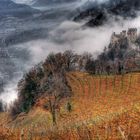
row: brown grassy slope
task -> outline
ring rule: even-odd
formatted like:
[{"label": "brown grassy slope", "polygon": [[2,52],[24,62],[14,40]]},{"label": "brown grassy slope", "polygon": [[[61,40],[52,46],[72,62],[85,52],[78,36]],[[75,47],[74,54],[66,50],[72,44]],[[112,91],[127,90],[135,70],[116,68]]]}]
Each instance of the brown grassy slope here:
[{"label": "brown grassy slope", "polygon": [[[110,76],[93,76],[86,73],[76,72],[71,72],[67,74],[67,79],[71,87],[74,94],[72,98],[62,101],[62,105],[57,114],[57,127],[52,127],[52,121],[50,113],[42,108],[42,107],[45,102],[45,98],[41,98],[33,109],[27,114],[20,114],[15,121],[9,121],[9,118],[6,119],[7,114],[0,114],[2,126],[1,124],[0,129],[1,135],[0,139],[3,137],[7,137],[11,140],[12,139],[17,140],[23,135],[24,138],[27,139],[32,136],[35,139],[48,139],[52,140],[57,139],[64,140],[69,138],[71,140],[80,140],[101,139],[108,139],[112,140],[127,139],[140,139],[140,77],[140,73],[133,73],[124,75]],[[66,108],[66,105],[69,100],[72,106],[72,111],[69,113]]]},{"label": "brown grassy slope", "polygon": [[123,109],[127,110],[128,109],[135,104],[140,102],[140,74],[138,73],[129,74],[116,76],[92,76],[86,73],[82,73],[76,72],[78,73],[69,73],[68,75],[68,79],[74,93],[74,95],[72,101],[75,107],[76,108],[72,111],[76,113],[79,117],[85,119],[85,117],[88,118],[95,118],[98,116],[107,116],[105,115],[120,113]]}]

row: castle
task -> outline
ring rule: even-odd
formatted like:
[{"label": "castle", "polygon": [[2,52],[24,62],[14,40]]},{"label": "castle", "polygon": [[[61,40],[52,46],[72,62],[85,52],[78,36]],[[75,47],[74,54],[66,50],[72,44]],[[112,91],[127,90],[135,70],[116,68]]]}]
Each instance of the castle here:
[{"label": "castle", "polygon": [[119,33],[121,34],[117,34],[114,32],[111,37],[111,44],[115,44],[119,43],[119,41],[126,38],[131,42],[135,42],[136,41],[138,36],[137,29],[138,28],[129,28],[128,31],[124,30],[121,32]]}]

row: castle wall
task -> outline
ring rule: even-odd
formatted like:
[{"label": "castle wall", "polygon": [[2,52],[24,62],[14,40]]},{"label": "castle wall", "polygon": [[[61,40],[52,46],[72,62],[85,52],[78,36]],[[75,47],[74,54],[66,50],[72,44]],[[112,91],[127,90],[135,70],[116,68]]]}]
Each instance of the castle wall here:
[{"label": "castle wall", "polygon": [[130,28],[129,30],[128,28],[127,36],[128,40],[132,41],[130,42],[135,42],[137,38],[137,29],[135,28]]},{"label": "castle wall", "polygon": [[119,43],[119,40],[122,39],[126,38],[127,37],[130,42],[135,42],[136,41],[138,36],[137,33],[137,29],[135,28],[129,28],[128,31],[125,30],[120,33],[121,34],[116,34],[115,31],[112,35],[111,40],[111,44],[115,44]]}]

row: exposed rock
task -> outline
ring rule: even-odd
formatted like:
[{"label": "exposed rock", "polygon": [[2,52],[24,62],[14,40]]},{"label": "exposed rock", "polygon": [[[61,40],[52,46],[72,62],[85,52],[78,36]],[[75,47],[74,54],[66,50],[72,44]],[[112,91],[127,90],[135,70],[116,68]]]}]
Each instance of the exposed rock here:
[{"label": "exposed rock", "polygon": [[87,20],[88,18],[88,23],[87,21],[86,25],[94,27],[95,26],[99,26],[103,24],[107,21],[108,17],[108,15],[113,16],[121,16],[125,18],[129,17],[133,18],[136,17],[136,11],[140,9],[140,4],[139,0],[133,0],[135,1],[127,0],[119,0],[113,1],[115,0],[110,0],[108,3],[104,4],[97,5],[96,3],[96,8],[93,4],[93,7],[88,8],[85,10],[80,12],[80,14],[74,18],[74,21],[78,21],[86,19]]},{"label": "exposed rock", "polygon": [[75,0],[67,0],[69,1],[65,0],[34,0],[36,1],[32,2],[34,7],[35,6],[45,6],[55,4],[59,4],[64,3],[67,2],[65,3],[71,2],[75,2]]},{"label": "exposed rock", "polygon": [[0,17],[3,18],[7,17],[8,16],[12,16],[20,18],[26,17],[33,16],[33,14],[40,12],[39,11],[35,9],[34,9],[29,6],[22,4],[17,4],[10,0],[0,0]]}]

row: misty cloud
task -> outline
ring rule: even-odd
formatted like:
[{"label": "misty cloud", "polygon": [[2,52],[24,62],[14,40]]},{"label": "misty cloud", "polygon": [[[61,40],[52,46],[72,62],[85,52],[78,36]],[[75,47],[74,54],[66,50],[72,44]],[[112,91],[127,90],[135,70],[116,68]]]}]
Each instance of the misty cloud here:
[{"label": "misty cloud", "polygon": [[72,50],[80,54],[85,52],[89,52],[95,54],[101,52],[102,52],[103,48],[109,44],[110,40],[110,38],[113,32],[118,32],[118,33],[125,29],[127,30],[128,28],[135,27],[139,28],[140,26],[140,17],[137,18],[132,20],[132,19],[123,20],[123,19],[116,23],[115,20],[112,20],[107,23],[103,26],[97,28],[93,28],[83,27],[83,23],[77,23],[70,21],[66,21],[49,33],[49,37],[46,39],[32,41],[22,44],[18,45],[18,46],[28,50],[30,53],[31,58],[30,63],[31,64],[35,64],[45,59],[50,52],[62,52],[66,50]]},{"label": "misty cloud", "polygon": [[15,79],[12,81],[4,87],[4,90],[2,94],[0,94],[0,101],[2,101],[4,105],[5,105],[7,106],[7,110],[9,107],[13,102],[14,101],[17,99],[17,95],[18,93],[17,88],[17,84],[19,79]]},{"label": "misty cloud", "polygon": [[45,39],[40,39],[31,41],[13,46],[14,47],[18,48],[22,48],[28,51],[30,55],[30,60],[25,65],[30,67],[29,68],[36,64],[45,59],[50,52],[62,52],[66,50],[73,50],[73,51],[78,53],[89,52],[94,54],[98,52],[102,52],[103,48],[109,44],[110,40],[110,38],[113,32],[118,32],[118,33],[125,29],[127,30],[128,28],[135,27],[139,28],[140,26],[140,16],[139,16],[135,19],[129,19],[125,20],[120,17],[119,21],[117,23],[113,18],[110,20],[103,26],[95,28],[84,27],[82,23],[76,23],[72,21],[66,21],[61,24],[49,33],[49,37]]}]

